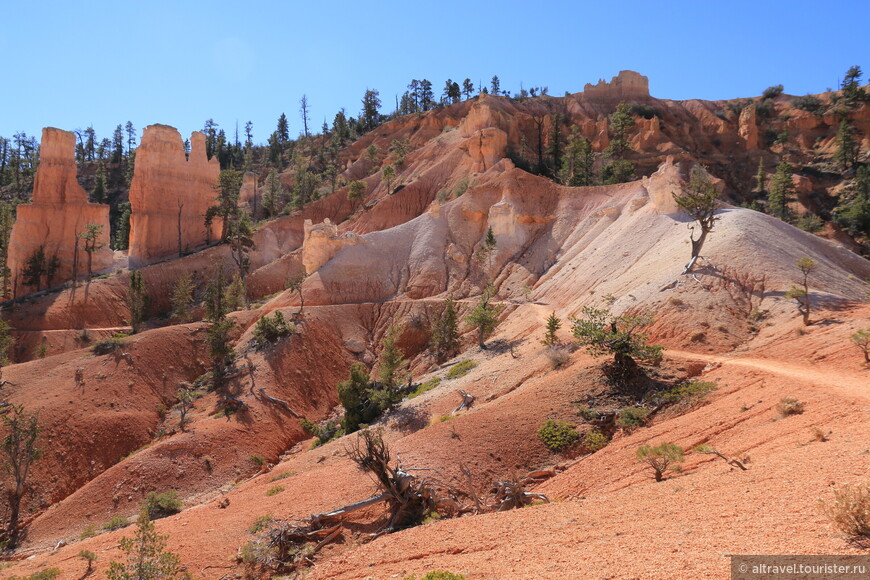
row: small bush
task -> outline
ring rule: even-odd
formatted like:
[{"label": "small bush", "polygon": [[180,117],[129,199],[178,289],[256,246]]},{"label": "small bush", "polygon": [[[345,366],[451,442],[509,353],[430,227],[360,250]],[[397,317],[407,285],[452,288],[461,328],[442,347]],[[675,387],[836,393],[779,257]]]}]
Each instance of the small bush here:
[{"label": "small bush", "polygon": [[587,453],[593,453],[607,446],[609,442],[607,436],[597,429],[592,429],[594,430],[587,431],[583,440],[583,445]]},{"label": "small bush", "polygon": [[655,447],[644,445],[638,448],[636,452],[637,461],[647,462],[653,469],[656,482],[662,481],[664,474],[672,464],[681,463],[684,457],[684,449],[672,443],[663,443]]},{"label": "small bush", "polygon": [[641,407],[626,407],[626,408],[621,409],[615,423],[621,428],[627,430],[632,430],[643,425],[651,410]]},{"label": "small bush", "polygon": [[780,85],[771,86],[764,90],[762,97],[764,99],[774,99],[782,94],[784,89],[784,86],[780,84]]},{"label": "small bush", "polygon": [[301,425],[305,431],[309,433],[315,437],[314,447],[322,445],[334,439],[344,436],[345,432],[338,421],[330,420],[320,424],[313,423],[304,418],[301,421]]},{"label": "small bush", "polygon": [[822,106],[821,101],[817,98],[808,94],[808,95],[797,97],[792,100],[792,105],[799,109],[815,114],[818,113]]},{"label": "small bush", "polygon": [[267,514],[257,518],[254,522],[249,529],[250,533],[256,534],[264,530],[275,521],[273,516],[271,514]]},{"label": "small bush", "polygon": [[442,379],[439,377],[434,377],[423,383],[416,389],[412,393],[408,395],[408,399],[412,399],[417,397],[428,391],[433,389],[439,385]]},{"label": "small bush", "polygon": [[870,536],[870,484],[866,483],[853,485],[845,484],[834,488],[834,498],[828,501],[820,500],[820,507],[835,527],[844,533],[853,536]]},{"label": "small bush", "polygon": [[96,356],[110,354],[118,350],[122,349],[124,345],[124,342],[121,338],[113,337],[102,339],[96,342],[92,347],[92,351]]},{"label": "small bush", "polygon": [[562,347],[553,345],[547,347],[544,351],[552,369],[557,369],[565,365],[570,359],[568,350]]},{"label": "small bush", "polygon": [[183,505],[183,503],[177,494],[176,490],[172,489],[164,493],[150,492],[146,497],[142,507],[147,511],[150,520],[158,519],[164,517],[180,512]]},{"label": "small bush", "polygon": [[285,479],[293,476],[297,473],[293,471],[288,471],[277,475],[269,479],[269,482],[273,482]]},{"label": "small bush", "polygon": [[554,452],[559,452],[566,449],[575,443],[581,437],[574,425],[566,421],[548,419],[539,429],[537,433],[539,438],[547,448]]},{"label": "small bush", "polygon": [[122,516],[113,516],[107,523],[103,525],[103,529],[109,531],[120,529],[125,527],[129,524],[128,519]]},{"label": "small bush", "polygon": [[59,568],[48,568],[34,573],[28,576],[23,577],[15,576],[10,577],[8,580],[53,580],[62,574]]},{"label": "small bush", "polygon": [[589,407],[588,405],[582,404],[577,405],[578,413],[583,421],[589,422],[597,420],[601,415],[601,411],[598,409]]},{"label": "small bush", "polygon": [[452,193],[454,198],[461,197],[467,190],[469,186],[469,180],[470,179],[466,178],[457,183],[457,184],[454,188]]},{"label": "small bush", "polygon": [[252,339],[256,348],[261,349],[270,344],[273,344],[296,331],[295,325],[289,324],[285,320],[281,311],[277,311],[271,316],[263,316],[258,320],[252,333]]},{"label": "small bush", "polygon": [[784,418],[793,415],[802,414],[804,411],[804,403],[792,397],[783,397],[777,405],[776,409],[780,416]]},{"label": "small bush", "polygon": [[261,456],[256,454],[254,454],[249,457],[250,461],[256,465],[260,467],[264,466],[266,463],[265,459]]},{"label": "small bush", "polygon": [[671,404],[687,401],[688,402],[698,402],[717,389],[716,383],[707,381],[691,381],[672,388],[663,394],[662,399],[664,403]]},{"label": "small bush", "polygon": [[824,222],[816,215],[812,213],[807,213],[796,220],[795,225],[802,230],[811,233],[816,233],[820,231],[824,228]]},{"label": "small bush", "polygon": [[93,524],[88,524],[80,534],[80,539],[85,539],[93,537],[97,535],[97,527]]},{"label": "small bush", "polygon": [[446,379],[454,379],[463,377],[478,365],[477,363],[469,359],[465,359],[455,364],[446,374]]},{"label": "small bush", "polygon": [[284,491],[284,487],[280,485],[276,485],[269,488],[265,493],[266,497],[271,497],[276,495]]},{"label": "small bush", "polygon": [[[418,580],[465,580],[465,576],[463,575],[445,571],[435,570],[429,572]],[[417,580],[417,575],[409,575],[402,580]]]}]

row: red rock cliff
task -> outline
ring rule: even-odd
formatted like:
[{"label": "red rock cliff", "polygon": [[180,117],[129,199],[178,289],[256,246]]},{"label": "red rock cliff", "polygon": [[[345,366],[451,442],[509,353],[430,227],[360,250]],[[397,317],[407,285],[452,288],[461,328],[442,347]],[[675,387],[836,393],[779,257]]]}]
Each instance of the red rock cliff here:
[{"label": "red rock cliff", "polygon": [[73,270],[77,267],[78,278],[87,274],[87,254],[84,250],[84,242],[78,242],[78,255],[76,259],[77,235],[85,231],[88,224],[102,225],[102,233],[96,244],[102,247],[94,252],[92,258],[92,271],[97,272],[112,266],[112,253],[109,247],[109,205],[88,203],[88,193],[77,183],[75,157],[75,134],[54,128],[44,128],[42,137],[39,166],[36,174],[31,204],[18,205],[17,218],[11,234],[8,258],[8,265],[13,275],[16,296],[37,289],[23,285],[22,271],[27,261],[41,246],[47,260],[57,257],[59,267],[50,281],[43,280],[41,285],[62,283],[73,278]]},{"label": "red rock cliff", "polygon": [[208,233],[204,225],[206,209],[215,203],[217,192],[214,186],[218,181],[220,171],[217,158],[207,159],[204,134],[197,132],[192,133],[190,156],[186,159],[180,133],[173,127],[156,124],[145,128],[140,146],[137,150],[135,167],[129,195],[132,213],[129,252],[130,267],[137,267],[197,249],[216,239],[220,233],[220,224],[217,219]]}]

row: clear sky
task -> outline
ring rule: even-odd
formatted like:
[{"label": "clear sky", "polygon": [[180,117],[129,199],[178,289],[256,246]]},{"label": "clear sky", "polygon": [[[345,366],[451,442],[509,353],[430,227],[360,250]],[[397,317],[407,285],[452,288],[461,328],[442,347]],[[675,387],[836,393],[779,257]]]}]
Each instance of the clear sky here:
[{"label": "clear sky", "polygon": [[148,124],[161,123],[177,126],[185,137],[211,117],[232,137],[238,121],[240,134],[247,119],[254,123],[254,141],[264,143],[282,111],[288,115],[292,135],[300,133],[299,98],[306,93],[315,130],[342,107],[356,116],[365,89],[378,88],[387,113],[412,78],[428,78],[439,96],[447,78],[487,82],[496,73],[504,90],[518,91],[521,87],[548,86],[552,96],[581,90],[585,84],[630,68],[648,76],[653,97],[677,99],[724,99],[759,95],[768,85],[783,84],[787,94],[816,93],[835,87],[846,68],[857,63],[870,73],[870,1],[718,1],[708,0],[641,2],[517,0],[447,0],[420,2],[277,1],[121,0],[10,0],[0,3],[0,52],[3,56],[0,97],[0,135],[10,137],[16,130],[38,135],[44,125],[70,130],[92,124],[100,138],[109,136],[116,125],[131,120],[138,131]]}]

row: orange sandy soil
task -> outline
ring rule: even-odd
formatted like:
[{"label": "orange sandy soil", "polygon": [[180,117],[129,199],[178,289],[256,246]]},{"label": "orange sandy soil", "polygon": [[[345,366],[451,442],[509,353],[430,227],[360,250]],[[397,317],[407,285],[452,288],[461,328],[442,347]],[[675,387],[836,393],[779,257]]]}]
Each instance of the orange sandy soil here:
[{"label": "orange sandy soil", "polygon": [[[480,366],[461,379],[451,380],[405,405],[403,412],[386,419],[388,439],[406,466],[437,469],[440,478],[459,484],[457,466],[461,460],[472,469],[481,488],[489,481],[557,463],[564,471],[535,488],[554,502],[516,511],[440,521],[363,543],[368,526],[379,514],[376,507],[356,516],[343,542],[323,549],[307,578],[397,578],[438,568],[459,572],[470,578],[673,578],[727,577],[730,553],[866,554],[835,532],[818,509],[818,498],[830,497],[833,484],[861,481],[870,467],[867,430],[870,407],[870,373],[847,336],[870,315],[868,306],[819,314],[819,322],[800,335],[798,320],[782,321],[761,348],[738,354],[712,355],[670,349],[662,374],[697,374],[720,385],[706,403],[681,415],[672,412],[629,434],[619,433],[605,449],[588,456],[572,458],[551,455],[536,438],[535,430],[548,416],[582,422],[570,403],[595,387],[595,361],[578,351],[567,368],[550,371],[538,345],[529,339],[512,355],[472,351]],[[322,447],[298,452],[258,477],[188,501],[196,506],[157,522],[158,530],[169,535],[169,544],[196,578],[243,577],[243,568],[235,562],[236,549],[251,538],[246,529],[262,514],[284,519],[303,517],[368,497],[375,487],[344,455],[347,437]],[[668,441],[690,448],[706,442],[730,457],[748,458],[748,472],[735,470],[716,457],[689,453],[683,471],[658,484],[633,456],[638,445]],[[48,566],[59,566],[65,578],[79,578],[85,565],[74,557],[83,548],[97,552],[99,570],[118,557],[117,540],[133,528],[76,541],[54,552],[43,552],[3,572],[22,575]],[[448,413],[457,404],[460,387],[479,397],[472,410],[421,429],[419,422]],[[805,413],[781,419],[775,408],[781,397],[791,396],[805,402]],[[508,324],[496,338],[510,332],[522,335],[541,306],[526,303],[529,324]],[[816,441],[813,428],[829,433],[827,442]],[[270,497],[264,493],[277,484],[285,489]],[[230,500],[225,510],[217,506],[221,497]],[[68,513],[88,510],[85,504]]]}]

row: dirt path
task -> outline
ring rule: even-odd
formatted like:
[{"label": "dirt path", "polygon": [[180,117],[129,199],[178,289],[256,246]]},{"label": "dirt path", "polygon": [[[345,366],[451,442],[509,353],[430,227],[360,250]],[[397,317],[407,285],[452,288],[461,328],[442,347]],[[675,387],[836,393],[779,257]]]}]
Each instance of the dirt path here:
[{"label": "dirt path", "polygon": [[850,396],[870,399],[870,371],[863,376],[854,374],[843,374],[832,368],[820,370],[816,367],[760,358],[722,356],[667,349],[666,355],[676,358],[700,360],[719,364],[750,368],[825,387],[832,387]]}]

